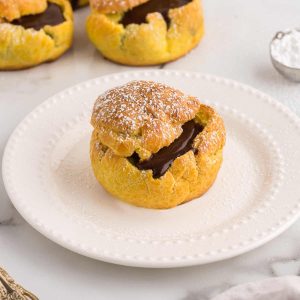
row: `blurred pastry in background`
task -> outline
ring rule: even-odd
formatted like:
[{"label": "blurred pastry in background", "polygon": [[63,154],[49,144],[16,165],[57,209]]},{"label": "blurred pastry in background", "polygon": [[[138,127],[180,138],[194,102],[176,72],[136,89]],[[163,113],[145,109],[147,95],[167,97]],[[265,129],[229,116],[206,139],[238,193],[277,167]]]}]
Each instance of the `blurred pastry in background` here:
[{"label": "blurred pastry in background", "polygon": [[125,0],[121,1],[113,0],[90,0],[92,11],[87,21],[87,31],[90,39],[103,56],[118,63],[130,65],[153,65],[175,60],[187,53],[197,45],[201,39],[204,33],[204,23],[202,6],[199,0]]},{"label": "blurred pastry in background", "polygon": [[73,13],[69,1],[65,0],[0,0],[0,69],[3,70],[28,68],[45,62],[55,60],[71,47],[73,35]]}]

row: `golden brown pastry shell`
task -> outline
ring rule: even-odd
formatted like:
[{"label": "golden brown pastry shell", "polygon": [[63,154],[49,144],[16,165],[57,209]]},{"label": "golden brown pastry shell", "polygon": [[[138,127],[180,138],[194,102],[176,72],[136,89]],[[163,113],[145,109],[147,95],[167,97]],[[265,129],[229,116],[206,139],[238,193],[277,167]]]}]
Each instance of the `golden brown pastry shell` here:
[{"label": "golden brown pastry shell", "polygon": [[[122,155],[103,143],[103,135],[99,133],[97,126],[94,126],[90,147],[90,153],[91,161],[94,172],[96,178],[108,192],[128,203],[141,207],[159,209],[165,209],[174,207],[204,194],[212,185],[217,175],[222,162],[222,152],[225,141],[225,130],[223,120],[214,109],[198,102],[193,105],[197,110],[189,120],[193,119],[204,127],[203,131],[197,135],[193,143],[193,148],[198,150],[196,152],[190,151],[175,159],[168,171],[160,178],[154,179],[152,175],[152,170],[140,170],[131,163],[128,159],[132,151],[127,152],[127,155]],[[171,117],[167,121],[164,115],[160,120],[173,123],[176,118]],[[185,117],[189,114],[179,117],[182,126],[186,121]],[[158,134],[155,139],[160,140],[161,136]],[[182,99],[178,97],[177,101],[181,104]],[[139,152],[138,148],[132,152]],[[92,123],[96,125],[95,119]],[[165,97],[162,101],[166,101]],[[173,140],[177,137],[173,136]]]},{"label": "golden brown pastry shell", "polygon": [[20,0],[7,0],[14,3],[10,8],[3,4],[6,0],[0,0],[0,20],[0,70],[10,70],[27,68],[49,61],[55,60],[65,52],[72,45],[73,31],[73,13],[70,4],[67,0],[47,0],[58,5],[62,8],[65,21],[57,26],[45,26],[38,31],[30,28],[26,30],[24,27],[11,24],[8,22],[29,14],[35,14],[43,12],[47,7],[47,1]]},{"label": "golden brown pastry shell", "polygon": [[125,27],[117,22],[121,20],[123,12],[105,14],[94,8],[91,14],[88,18],[86,27],[89,38],[104,57],[121,64],[141,66],[159,64],[174,60],[186,54],[198,44],[204,34],[204,26],[203,11],[199,0],[194,0],[186,5],[178,8],[169,10],[169,17],[171,21],[169,29],[164,19],[160,13],[152,13],[147,16],[147,23],[143,24],[131,24]]}]

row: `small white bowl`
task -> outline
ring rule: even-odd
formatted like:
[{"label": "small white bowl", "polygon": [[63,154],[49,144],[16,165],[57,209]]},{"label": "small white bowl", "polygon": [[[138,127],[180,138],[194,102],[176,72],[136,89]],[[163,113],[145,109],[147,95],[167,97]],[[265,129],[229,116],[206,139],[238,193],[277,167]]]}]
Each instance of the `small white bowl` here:
[{"label": "small white bowl", "polygon": [[[272,54],[272,45],[275,39],[280,40],[286,35],[291,33],[291,29],[290,31],[282,32],[277,32],[275,36],[273,38],[270,44],[270,55],[272,63],[276,70],[282,75],[286,78],[292,81],[296,82],[300,82],[300,68],[291,67],[278,61]],[[295,30],[300,32],[300,29],[295,29]]]}]

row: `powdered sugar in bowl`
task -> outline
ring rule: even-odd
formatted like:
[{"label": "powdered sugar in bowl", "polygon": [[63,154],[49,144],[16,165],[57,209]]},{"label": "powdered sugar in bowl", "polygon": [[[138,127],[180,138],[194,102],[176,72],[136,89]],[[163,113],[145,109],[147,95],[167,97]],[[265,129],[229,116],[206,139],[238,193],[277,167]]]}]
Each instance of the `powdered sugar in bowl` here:
[{"label": "powdered sugar in bowl", "polygon": [[275,35],[270,44],[270,52],[271,60],[274,66],[278,72],[288,79],[293,81],[300,82],[300,29],[294,29],[283,32],[279,32]]}]

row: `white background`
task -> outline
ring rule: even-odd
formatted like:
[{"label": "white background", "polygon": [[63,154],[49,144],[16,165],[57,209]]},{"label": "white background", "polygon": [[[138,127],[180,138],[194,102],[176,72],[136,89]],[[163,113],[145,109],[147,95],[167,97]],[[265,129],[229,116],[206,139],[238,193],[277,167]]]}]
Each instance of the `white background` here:
[{"label": "white background", "polygon": [[[169,270],[152,270],[121,267],[92,260],[72,253],[49,241],[34,230],[18,215],[10,203],[1,180],[0,185],[0,263],[9,273],[30,290],[34,291],[42,299],[125,299],[188,300],[207,299],[236,284],[273,276],[300,274],[300,225],[299,221],[278,238],[257,250],[233,259],[204,266]],[[206,35],[199,47],[187,56],[178,61],[162,66],[166,69],[178,69],[204,72],[234,79],[253,86],[269,94],[288,106],[300,116],[300,84],[291,83],[282,78],[275,72],[270,63],[268,48],[269,42],[277,30],[300,26],[300,2],[296,0],[254,0],[250,1],[238,0],[205,0]],[[85,19],[89,9],[85,8],[75,14],[76,27],[74,46],[69,52],[56,62],[20,72],[0,72],[0,155],[2,155],[6,141],[14,128],[36,105],[55,93],[78,82],[105,74],[133,69],[111,63],[103,59],[88,41],[84,29]]]}]

